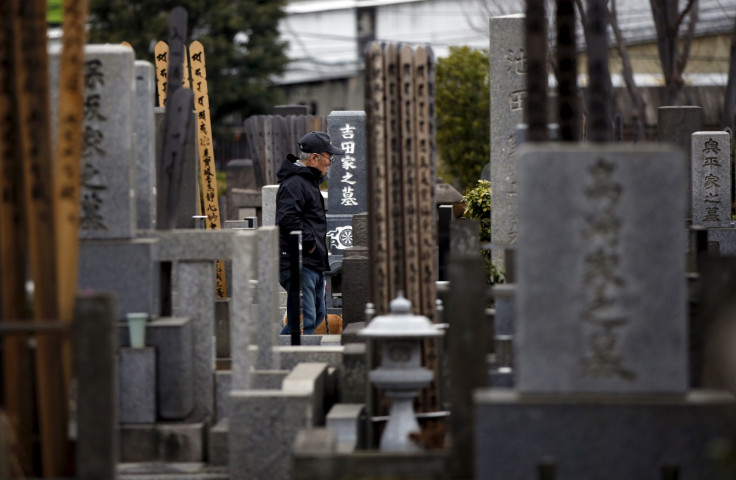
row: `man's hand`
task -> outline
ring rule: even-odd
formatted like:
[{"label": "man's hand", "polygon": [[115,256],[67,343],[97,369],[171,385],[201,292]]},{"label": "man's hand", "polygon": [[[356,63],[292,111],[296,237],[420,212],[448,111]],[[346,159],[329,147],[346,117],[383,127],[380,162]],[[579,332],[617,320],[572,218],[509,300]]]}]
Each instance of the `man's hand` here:
[{"label": "man's hand", "polygon": [[316,246],[317,245],[313,246],[311,250],[307,253],[311,254],[316,250]]}]

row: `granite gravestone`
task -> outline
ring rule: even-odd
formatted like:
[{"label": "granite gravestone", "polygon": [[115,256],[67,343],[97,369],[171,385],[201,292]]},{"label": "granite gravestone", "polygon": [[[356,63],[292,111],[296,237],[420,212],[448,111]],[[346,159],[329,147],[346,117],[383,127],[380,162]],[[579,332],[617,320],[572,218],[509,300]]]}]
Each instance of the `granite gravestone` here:
[{"label": "granite gravestone", "polygon": [[134,160],[133,137],[134,99],[133,91],[134,81],[134,53],[129,47],[109,45],[88,45],[85,49],[85,90],[84,94],[85,114],[83,141],[83,155],[81,169],[81,186],[80,239],[113,239],[130,238],[134,237],[135,211],[133,190]]},{"label": "granite gravestone", "polygon": [[691,168],[692,190],[691,204],[692,224],[711,228],[716,227],[729,227],[731,223],[731,166],[730,161],[731,143],[730,134],[726,132],[714,131],[716,132],[696,132],[692,134]]},{"label": "granite gravestone", "polygon": [[681,193],[685,179],[679,151],[663,146],[638,144],[637,149],[617,145],[573,146],[549,143],[543,147],[523,146],[519,164],[520,201],[519,206],[520,225],[517,266],[518,282],[518,310],[515,346],[519,392],[551,392],[684,393],[688,386],[685,274],[683,215],[685,206]]},{"label": "granite gravestone", "polygon": [[135,110],[134,125],[136,158],[135,169],[135,199],[137,219],[137,228],[141,230],[150,230],[155,228],[156,210],[155,184],[156,180],[155,155],[155,125],[154,120],[155,82],[153,65],[148,61],[136,60],[135,65]]},{"label": "granite gravestone", "polygon": [[366,212],[368,207],[367,192],[367,181],[365,111],[332,111],[327,119],[328,133],[333,144],[347,152],[342,156],[336,156],[329,169],[327,226],[330,245],[330,254],[342,256],[345,249],[353,246],[352,233],[352,216],[357,213]]},{"label": "granite gravestone", "polygon": [[687,181],[683,193],[687,195],[686,214],[690,218],[692,192],[691,173],[691,147],[692,133],[702,130],[704,119],[704,113],[702,108],[697,106],[667,106],[658,108],[657,138],[660,143],[670,143],[680,148],[683,156],[683,166]]},{"label": "granite gravestone", "polygon": [[[516,152],[516,125],[524,122],[527,72],[524,32],[525,19],[524,15],[511,15],[490,18],[490,81],[492,86],[490,94],[491,142],[490,149],[491,191],[493,208],[491,215],[492,242],[500,247],[510,246],[516,244],[518,218],[517,211]],[[503,266],[503,249],[495,249],[492,255],[493,264],[499,267]]]}]

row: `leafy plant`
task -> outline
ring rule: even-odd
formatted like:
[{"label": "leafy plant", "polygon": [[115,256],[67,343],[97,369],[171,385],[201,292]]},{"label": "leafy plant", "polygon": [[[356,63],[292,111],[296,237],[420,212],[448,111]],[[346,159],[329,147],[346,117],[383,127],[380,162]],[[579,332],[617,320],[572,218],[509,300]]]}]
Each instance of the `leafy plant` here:
[{"label": "leafy plant", "polygon": [[[491,195],[490,182],[486,180],[478,180],[475,187],[466,191],[464,197],[465,206],[464,215],[467,218],[471,218],[479,220],[480,224],[480,240],[481,246],[487,245],[491,239],[491,226],[490,222],[491,212]],[[504,281],[504,276],[503,271],[492,264],[490,249],[481,248],[481,253],[486,263],[487,281],[490,286]]]}]

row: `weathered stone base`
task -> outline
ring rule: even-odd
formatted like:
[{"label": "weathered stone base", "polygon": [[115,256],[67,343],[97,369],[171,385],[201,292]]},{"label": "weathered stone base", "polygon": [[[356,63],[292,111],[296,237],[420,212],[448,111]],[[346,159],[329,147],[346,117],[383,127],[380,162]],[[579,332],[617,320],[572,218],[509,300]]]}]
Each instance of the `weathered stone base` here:
[{"label": "weathered stone base", "polygon": [[733,434],[729,416],[736,404],[730,393],[696,390],[684,395],[626,394],[615,395],[573,394],[522,394],[507,390],[482,389],[475,392],[476,425],[475,478],[505,480],[519,478],[532,478],[539,464],[553,458],[556,465],[556,478],[591,479],[660,478],[663,465],[679,467],[680,478],[715,479],[719,467],[709,455],[709,449],[719,440],[730,438]]}]

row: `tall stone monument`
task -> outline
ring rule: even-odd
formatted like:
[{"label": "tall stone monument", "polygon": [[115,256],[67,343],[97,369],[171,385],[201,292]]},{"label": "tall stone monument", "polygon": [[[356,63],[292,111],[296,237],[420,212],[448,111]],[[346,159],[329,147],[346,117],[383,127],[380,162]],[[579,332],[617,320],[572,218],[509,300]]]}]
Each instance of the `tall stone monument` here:
[{"label": "tall stone monument", "polygon": [[85,50],[85,115],[81,175],[80,244],[78,289],[109,290],[118,295],[118,314],[121,319],[129,312],[145,312],[155,317],[159,314],[159,286],[158,239],[136,238],[136,211],[134,188],[136,153],[134,147],[135,101],[135,72],[133,51],[129,47],[114,45],[86,45]]},{"label": "tall stone monument", "polygon": [[[491,193],[492,210],[491,217],[492,243],[498,246],[505,247],[516,244],[518,224],[517,206],[516,151],[516,126],[524,121],[524,111],[527,93],[526,87],[527,69],[524,34],[525,16],[520,14],[495,17],[490,18],[490,93],[491,143],[490,147]],[[503,249],[495,249],[492,255],[494,265],[503,268]]]},{"label": "tall stone monument", "polygon": [[332,255],[342,256],[345,249],[353,246],[352,231],[352,218],[354,214],[368,211],[367,181],[368,169],[367,164],[365,111],[332,111],[327,119],[327,130],[333,144],[346,151],[345,155],[336,157],[329,169],[327,225],[330,251]]}]

